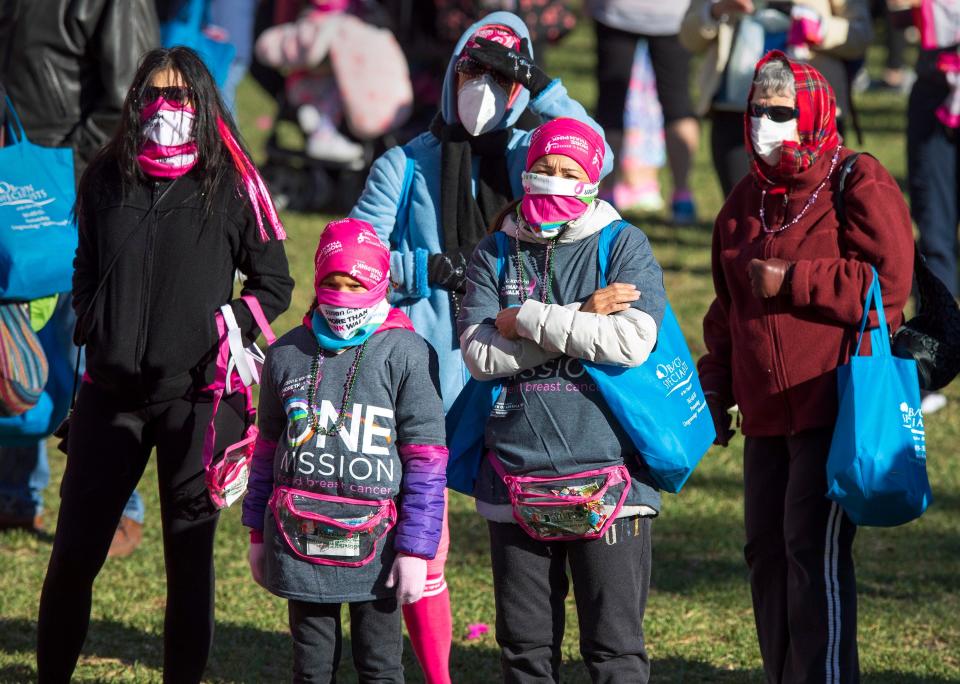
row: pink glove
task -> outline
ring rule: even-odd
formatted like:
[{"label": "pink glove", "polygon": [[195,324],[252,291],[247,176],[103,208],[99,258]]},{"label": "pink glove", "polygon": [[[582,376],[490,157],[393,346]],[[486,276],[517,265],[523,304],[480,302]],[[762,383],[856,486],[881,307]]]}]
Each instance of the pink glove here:
[{"label": "pink glove", "polygon": [[251,541],[248,553],[248,559],[251,575],[254,581],[259,585],[265,588],[263,576],[263,570],[266,553],[265,546],[262,540],[258,542]]},{"label": "pink glove", "polygon": [[414,603],[422,597],[426,580],[427,568],[427,560],[398,552],[386,582],[386,587],[391,588],[395,586],[397,600],[402,604],[409,604]]}]

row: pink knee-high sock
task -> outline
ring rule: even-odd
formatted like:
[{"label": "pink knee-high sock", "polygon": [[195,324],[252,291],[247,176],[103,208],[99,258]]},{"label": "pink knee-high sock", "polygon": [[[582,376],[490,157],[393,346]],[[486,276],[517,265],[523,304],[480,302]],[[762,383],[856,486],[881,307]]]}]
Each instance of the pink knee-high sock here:
[{"label": "pink knee-high sock", "polygon": [[[450,684],[449,660],[452,638],[452,623],[449,593],[442,575],[427,578],[427,594],[416,603],[404,605],[402,610],[411,643],[424,674],[426,684]],[[432,584],[440,589],[438,593],[431,593],[429,590]]]}]

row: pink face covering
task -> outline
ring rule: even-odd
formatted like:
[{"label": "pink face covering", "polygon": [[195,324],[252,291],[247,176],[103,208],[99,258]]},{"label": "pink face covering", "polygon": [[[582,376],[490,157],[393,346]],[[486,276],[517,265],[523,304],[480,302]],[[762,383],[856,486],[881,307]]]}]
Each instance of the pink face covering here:
[{"label": "pink face covering", "polygon": [[553,237],[563,228],[565,224],[582,216],[598,194],[599,184],[591,183],[527,172],[522,177],[524,195],[521,201],[521,211],[524,218],[530,226],[538,230],[545,237]]},{"label": "pink face covering", "polygon": [[[322,305],[357,308],[371,308],[385,299],[389,283],[389,270],[390,254],[369,223],[361,220],[348,218],[329,223],[321,236],[315,258],[315,288],[318,302]],[[367,288],[367,292],[342,292],[319,286],[330,273],[347,273]]]},{"label": "pink face covering", "polygon": [[[524,195],[521,202],[521,213],[529,225],[538,230],[545,237],[553,237],[569,222],[583,215],[596,196],[605,151],[603,138],[589,126],[573,119],[561,118],[543,124],[534,131],[527,157],[527,172],[523,176]],[[573,159],[586,173],[590,182],[586,183],[573,180],[531,173],[530,168],[542,157],[549,154],[558,154]]]},{"label": "pink face covering", "polygon": [[197,163],[197,149],[192,130],[195,110],[191,107],[170,102],[160,97],[144,107],[140,114],[143,142],[137,159],[144,173],[150,176],[164,178],[176,178],[188,172]]}]

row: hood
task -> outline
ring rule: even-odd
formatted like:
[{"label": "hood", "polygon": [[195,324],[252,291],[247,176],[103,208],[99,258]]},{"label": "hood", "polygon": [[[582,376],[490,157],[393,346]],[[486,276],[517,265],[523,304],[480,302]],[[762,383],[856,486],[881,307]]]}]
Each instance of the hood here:
[{"label": "hood", "polygon": [[[580,241],[598,232],[610,224],[622,218],[615,208],[606,201],[596,199],[582,216],[569,223],[558,239],[558,243],[562,244]],[[511,212],[505,217],[500,230],[512,238],[516,233],[523,242],[546,243],[550,240],[539,235],[524,227],[519,227],[515,214]]]},{"label": "hood", "polygon": [[[517,16],[509,12],[499,11],[488,15],[468,28],[459,39],[448,64],[444,79],[441,102],[441,111],[444,122],[448,124],[458,123],[457,110],[456,74],[455,65],[464,47],[472,35],[482,27],[490,25],[503,25],[514,31],[522,39],[526,39],[530,45],[530,35],[525,23]],[[507,109],[505,115],[494,130],[500,130],[514,125],[529,103],[529,92],[523,87],[520,92],[511,107]],[[530,46],[531,56],[533,48]]]},{"label": "hood", "polygon": [[[798,130],[800,142],[790,141],[783,144],[779,165],[773,167],[763,162],[753,149],[751,138],[751,126],[749,110],[744,113],[745,146],[752,161],[752,173],[761,185],[772,186],[784,186],[794,177],[809,169],[820,159],[829,155],[842,141],[836,127],[836,99],[833,89],[819,71],[808,64],[792,61],[781,51],[772,50],[757,63],[754,78],[764,64],[775,59],[786,62],[790,67],[795,79],[796,105],[799,109]],[[748,103],[753,99],[755,86],[751,85]]]}]

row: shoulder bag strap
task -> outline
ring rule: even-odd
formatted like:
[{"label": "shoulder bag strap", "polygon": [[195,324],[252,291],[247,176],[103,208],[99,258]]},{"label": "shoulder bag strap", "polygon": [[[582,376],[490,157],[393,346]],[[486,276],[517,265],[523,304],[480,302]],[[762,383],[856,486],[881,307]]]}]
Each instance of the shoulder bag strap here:
[{"label": "shoulder bag strap", "polygon": [[621,219],[606,226],[601,232],[598,244],[598,266],[600,287],[603,288],[607,286],[607,273],[609,265],[609,254],[612,247],[622,230],[631,224]]}]

